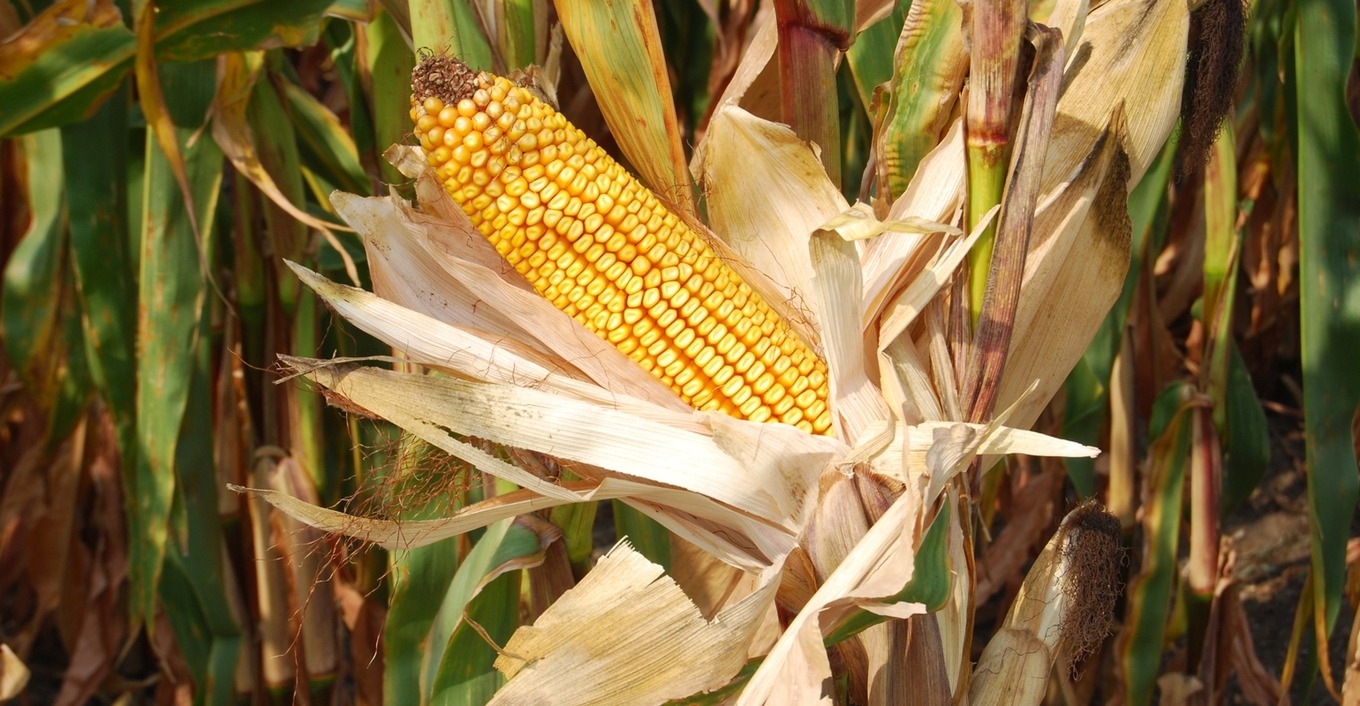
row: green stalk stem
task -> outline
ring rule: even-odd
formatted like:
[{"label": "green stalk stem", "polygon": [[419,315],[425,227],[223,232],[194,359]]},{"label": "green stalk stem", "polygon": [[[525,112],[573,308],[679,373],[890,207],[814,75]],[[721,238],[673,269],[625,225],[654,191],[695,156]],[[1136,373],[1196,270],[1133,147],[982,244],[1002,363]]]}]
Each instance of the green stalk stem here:
[{"label": "green stalk stem", "polygon": [[[1018,306],[1042,172],[1056,110],[1065,57],[1064,47],[1058,30],[1044,29],[1035,32],[1031,38],[1036,50],[1032,72],[1028,80],[1027,101],[1020,121],[1016,157],[1010,170],[1005,191],[1004,202],[995,237],[995,255],[990,251],[971,264],[983,268],[985,275],[970,279],[976,330],[973,352],[964,386],[970,421],[981,422],[990,418],[1008,355]],[[976,297],[981,285],[982,299]]]},{"label": "green stalk stem", "polygon": [[[1001,202],[1010,155],[1010,120],[1012,112],[1020,45],[1027,20],[1026,5],[1018,0],[976,0],[971,6],[971,46],[970,89],[966,116],[968,177],[968,227],[971,231],[985,214]],[[993,247],[995,228],[993,224],[969,254],[970,302],[974,322],[980,314]]]},{"label": "green stalk stem", "polygon": [[849,44],[849,26],[853,24],[853,11],[846,17],[837,17],[834,7],[816,7],[814,3],[797,0],[776,0],[775,5],[778,27],[782,111],[783,119],[801,139],[815,143],[821,150],[820,157],[829,177],[837,185],[841,185],[839,102],[836,80],[836,63],[839,55]]}]

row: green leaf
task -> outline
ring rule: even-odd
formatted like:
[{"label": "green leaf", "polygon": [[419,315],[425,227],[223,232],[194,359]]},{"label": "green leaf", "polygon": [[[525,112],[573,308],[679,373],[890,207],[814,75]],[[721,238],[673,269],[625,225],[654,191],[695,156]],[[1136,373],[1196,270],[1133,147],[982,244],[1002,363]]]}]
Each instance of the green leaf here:
[{"label": "green leaf", "polygon": [[[912,577],[901,591],[883,602],[908,602],[924,604],[928,610],[933,612],[942,609],[949,598],[952,585],[952,575],[948,554],[948,544],[951,507],[945,502],[927,529],[915,554]],[[828,646],[836,645],[874,625],[887,621],[887,617],[861,610],[852,614],[826,636],[824,643]]]},{"label": "green leaf", "polygon": [[[223,535],[218,500],[220,484],[214,461],[214,416],[211,371],[216,348],[201,344],[194,352],[187,399],[176,454],[176,484],[171,520],[173,542],[168,551],[159,593],[167,616],[171,617],[179,645],[192,644],[193,648],[185,650],[186,662],[195,676],[200,703],[230,706],[237,700],[235,674],[244,645],[243,633],[231,608],[232,603],[240,604],[240,596],[228,597],[238,590],[232,576],[224,572]],[[200,336],[207,337],[211,321],[205,316],[200,322]]]},{"label": "green leaf", "polygon": [[674,84],[672,91],[686,146],[697,144],[695,132],[702,120],[709,112],[712,98],[709,82],[714,60],[716,26],[708,19],[699,3],[656,3],[658,24],[668,65],[672,68]]},{"label": "green leaf", "polygon": [[846,60],[851,72],[860,101],[865,106],[873,105],[875,88],[892,80],[894,71],[893,58],[908,10],[913,3],[900,0],[894,3],[894,11],[857,34],[853,43],[846,53]]},{"label": "green leaf", "polygon": [[[482,704],[488,702],[505,682],[503,675],[494,668],[493,664],[498,655],[486,638],[498,645],[506,644],[519,624],[520,599],[522,572],[510,572],[495,578],[468,607],[466,620],[462,622],[449,643],[436,685],[435,704]],[[469,626],[472,622],[486,631],[486,637]]]},{"label": "green leaf", "polygon": [[[466,0],[410,0],[411,33],[413,45],[417,51],[428,51],[436,53],[447,53],[458,58],[476,71],[494,69],[490,46],[472,9]],[[400,104],[404,115],[407,103],[404,99]],[[409,86],[409,73],[401,83]]]},{"label": "green leaf", "polygon": [[[130,557],[131,608],[134,618],[152,626],[168,530],[170,508],[175,489],[177,448],[193,377],[197,347],[204,345],[201,326],[207,289],[205,277],[206,243],[199,242],[191,226],[185,201],[172,172],[153,135],[147,132],[141,243],[137,374],[138,456],[134,473],[127,485]],[[214,141],[202,139],[186,144],[195,131],[179,122],[185,115],[203,116],[211,100],[216,65],[205,62],[196,64],[162,64],[159,68],[169,111],[177,120],[176,135],[180,142],[199,224],[208,229],[213,223],[222,178],[223,156]]]},{"label": "green leaf", "polygon": [[359,155],[355,142],[337,116],[318,100],[292,82],[284,81],[282,85],[288,108],[299,141],[304,162],[323,175],[336,187],[351,193],[371,195],[370,181],[359,161]]},{"label": "green leaf", "polygon": [[[411,129],[408,113],[411,73],[415,64],[413,55],[396,22],[388,12],[380,12],[373,22],[363,29],[366,39],[364,61],[370,76],[374,147],[379,155],[391,145],[404,142]],[[385,160],[379,159],[383,180],[390,184],[402,184],[406,179]]]},{"label": "green leaf", "polygon": [[[1088,348],[1069,374],[1064,386],[1065,393],[1064,416],[1062,423],[1062,438],[1090,445],[1098,445],[1103,431],[1109,408],[1108,371],[1104,379],[1098,377],[1092,360],[1093,352]],[[1096,476],[1094,460],[1085,458],[1068,458],[1063,460],[1069,477],[1081,498],[1090,498],[1096,489]]]},{"label": "green leaf", "polygon": [[543,550],[539,535],[524,525],[508,519],[490,525],[461,564],[445,595],[429,639],[430,648],[424,673],[430,702],[440,704],[485,703],[505,680],[492,666],[498,654],[475,629],[471,628],[464,614],[490,635],[497,645],[505,644],[518,624],[519,602],[519,569],[541,562]]},{"label": "green leaf", "polygon": [[[113,1],[89,3],[85,0],[61,0],[22,30],[21,41],[8,41],[0,47],[0,135],[15,134],[83,120],[122,82],[136,52],[136,40]],[[282,3],[269,0],[160,0],[155,7],[155,49],[157,61],[188,62],[213,58],[222,53],[270,47],[305,47],[316,43],[325,11],[331,6],[331,0],[292,0]]]},{"label": "green leaf", "polygon": [[422,704],[422,670],[430,627],[457,568],[457,537],[412,550],[392,552],[389,579],[391,600],[384,630],[384,699],[386,703]]},{"label": "green leaf", "polygon": [[876,140],[881,161],[880,170],[890,196],[895,198],[903,193],[914,175],[921,159],[939,143],[952,114],[968,63],[968,56],[962,45],[962,10],[954,0],[916,0],[904,21],[905,42],[894,56],[894,71],[876,123],[882,126]]},{"label": "green leaf", "polygon": [[[422,673],[430,630],[459,564],[459,538],[451,538],[424,547],[391,553],[388,580],[390,591],[389,609],[383,630],[385,670],[383,684],[384,702],[394,704],[422,704],[424,696]],[[437,451],[413,437],[403,436],[396,472],[401,475],[379,481],[391,488],[390,502],[406,496],[424,501],[421,505],[399,513],[402,519],[415,520],[447,515],[449,502],[454,499],[450,494],[427,495],[421,492],[427,488],[418,475]],[[457,479],[449,479],[446,488],[458,487]]]},{"label": "green leaf", "polygon": [[234,672],[244,643],[241,638],[222,640],[215,638],[207,628],[211,611],[199,602],[189,568],[184,565],[182,556],[175,551],[165,563],[165,570],[162,575],[160,591],[165,600],[165,614],[175,635],[183,660],[200,685],[198,703],[230,705],[235,702]]},{"label": "green leaf", "polygon": [[1214,401],[1214,423],[1221,430],[1226,424],[1226,387],[1228,382],[1230,353],[1233,347],[1231,323],[1241,241],[1236,225],[1238,218],[1235,136],[1232,125],[1224,126],[1211,149],[1211,156],[1204,168],[1203,196],[1205,219],[1205,233],[1203,269],[1203,291],[1200,316],[1205,334],[1204,359],[1201,368],[1201,387]]},{"label": "green leaf", "polygon": [[626,537],[636,550],[650,561],[670,570],[670,534],[662,525],[639,510],[621,501],[616,500],[611,502],[617,540],[622,540]]},{"label": "green leaf", "polygon": [[[293,120],[285,108],[271,74],[267,71],[254,85],[247,114],[260,165],[273,181],[281,196],[297,207],[304,206],[306,192],[303,185],[299,148]],[[298,262],[307,262],[308,227],[272,199],[265,199],[263,203],[265,232],[269,239],[273,256]],[[285,268],[277,268],[278,297],[286,311],[294,314],[300,285],[295,277]]]},{"label": "green leaf", "polygon": [[498,0],[497,5],[501,20],[497,28],[501,56],[507,70],[524,69],[535,63],[543,63],[539,56],[540,48],[546,48],[548,18],[544,1],[540,0]]},{"label": "green leaf", "polygon": [[63,148],[58,130],[48,130],[20,138],[20,145],[27,164],[27,181],[31,222],[5,267],[2,298],[3,341],[8,358],[30,392],[47,406],[55,402],[53,383],[46,372],[61,335],[59,314],[63,285],[64,227],[63,173],[61,168]]},{"label": "green leaf", "polygon": [[66,439],[85,412],[86,399],[92,387],[86,360],[80,312],[71,275],[61,185],[64,171],[50,166],[61,163],[62,147],[56,131],[49,131],[20,140],[26,173],[22,181],[29,189],[31,216],[29,226],[5,267],[0,303],[0,340],[19,376],[47,416],[46,440],[49,445]]},{"label": "green leaf", "polygon": [[590,568],[592,555],[594,549],[593,526],[599,505],[596,501],[587,503],[573,503],[559,506],[552,509],[549,515],[549,521],[562,530],[569,561],[578,576]]},{"label": "green leaf", "polygon": [[113,100],[107,101],[90,120],[62,127],[62,135],[66,196],[69,204],[71,253],[77,287],[85,317],[85,334],[95,379],[119,426],[129,433],[135,424],[136,365],[135,361],[137,293],[128,236],[127,131],[128,94],[124,86]]},{"label": "green leaf", "polygon": [[1308,493],[1313,540],[1312,559],[1314,599],[1322,609],[1320,628],[1330,631],[1339,612],[1346,575],[1346,545],[1356,510],[1359,479],[1352,430],[1360,398],[1360,368],[1355,362],[1360,346],[1360,300],[1355,283],[1360,281],[1360,201],[1355,198],[1356,184],[1360,184],[1360,136],[1347,105],[1347,85],[1356,46],[1356,6],[1348,0],[1308,0],[1298,3],[1294,46],[1298,141],[1298,217],[1300,248],[1301,345]]},{"label": "green leaf", "polygon": [[333,0],[291,0],[284,2],[269,0],[157,0],[156,31],[157,56],[159,60],[187,62],[212,58],[222,53],[261,48],[286,47],[309,47],[318,41],[323,16]]},{"label": "green leaf", "polygon": [[1231,348],[1226,395],[1226,422],[1224,426],[1224,459],[1223,502],[1226,509],[1246,500],[1260,482],[1268,468],[1270,457],[1270,438],[1265,413],[1239,349],[1233,341]]},{"label": "green leaf", "polygon": [[1186,383],[1175,383],[1158,397],[1153,414],[1156,432],[1149,452],[1142,510],[1143,546],[1140,571],[1131,583],[1128,595],[1128,613],[1118,649],[1124,672],[1127,703],[1137,706],[1150,703],[1161,663],[1163,645],[1178,573],[1177,557],[1185,476],[1190,452],[1192,408],[1184,402],[1192,392]]},{"label": "green leaf", "polygon": [[22,29],[19,34],[0,43],[0,136],[23,133],[82,120],[117,87],[130,67],[135,49],[135,37],[112,2],[87,3],[83,0],[63,0],[54,4]]}]

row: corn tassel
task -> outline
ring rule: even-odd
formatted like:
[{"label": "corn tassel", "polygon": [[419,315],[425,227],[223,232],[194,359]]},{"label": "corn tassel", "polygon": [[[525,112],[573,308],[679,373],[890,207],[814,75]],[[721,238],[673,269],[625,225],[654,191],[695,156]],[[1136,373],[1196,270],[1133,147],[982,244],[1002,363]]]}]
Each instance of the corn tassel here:
[{"label": "corn tassel", "polygon": [[414,71],[411,115],[419,142],[442,184],[496,250],[549,301],[648,370],[697,410],[715,410],[752,421],[780,421],[816,433],[830,432],[827,366],[713,250],[704,239],[555,109],[526,88],[489,73],[476,72],[453,58],[426,57]]}]

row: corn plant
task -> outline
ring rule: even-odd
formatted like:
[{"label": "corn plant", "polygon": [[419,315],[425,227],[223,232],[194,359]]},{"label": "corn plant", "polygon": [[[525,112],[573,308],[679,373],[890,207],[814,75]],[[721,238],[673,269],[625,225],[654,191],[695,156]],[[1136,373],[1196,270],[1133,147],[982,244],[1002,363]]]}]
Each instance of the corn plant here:
[{"label": "corn plant", "polygon": [[[1250,26],[1233,0],[992,3],[779,0],[689,4],[553,2],[57,3],[0,9],[0,126],[3,144],[4,347],[8,372],[0,556],[27,558],[0,578],[15,613],[0,626],[0,698],[54,628],[70,658],[57,702],[136,691],[123,655],[155,650],[158,698],[383,703],[948,703],[1037,703],[1054,690],[1067,702],[1220,699],[1231,671],[1253,702],[1273,703],[1307,663],[1269,676],[1253,656],[1219,516],[1253,489],[1266,463],[1264,419],[1240,348],[1300,299],[1313,556],[1291,650],[1324,648],[1345,595],[1345,536],[1355,505],[1355,459],[1346,430],[1360,397],[1342,352],[1360,343],[1346,289],[1360,216],[1345,196],[1360,150],[1345,100],[1355,8],[1343,2],[1257,3]],[[1337,698],[1353,696],[1355,667],[1317,660],[1318,674]],[[1066,483],[1109,507],[1063,500]],[[1194,322],[1181,346],[1171,319]],[[1243,35],[1253,49],[1239,82]]]},{"label": "corn plant", "polygon": [[[1054,7],[1056,29],[1024,31],[1024,13],[974,16],[972,67],[1001,76],[989,90],[976,89],[965,113],[916,166],[901,196],[871,192],[870,203],[851,205],[839,195],[837,156],[807,148],[834,123],[802,91],[831,86],[828,35],[807,36],[810,26],[838,26],[846,41],[857,29],[854,13],[787,4],[766,20],[768,52],[747,51],[745,76],[756,76],[778,48],[784,128],[742,107],[747,85],[732,83],[713,109],[694,159],[701,199],[690,194],[691,173],[676,163],[681,135],[664,98],[659,30],[646,8],[559,8],[559,19],[620,145],[652,192],[679,195],[668,209],[543,100],[558,93],[550,71],[528,89],[454,59],[432,56],[417,66],[411,114],[425,159],[403,147],[388,155],[416,184],[417,207],[395,197],[333,196],[336,209],[366,237],[376,293],[343,287],[298,266],[299,276],[344,317],[441,376],[289,359],[291,369],[351,404],[391,422],[513,488],[439,521],[383,522],[324,511],[277,492],[256,491],[281,509],[316,526],[400,549],[503,523],[527,510],[613,497],[650,516],[683,541],[750,577],[746,588],[705,607],[722,625],[697,623],[698,609],[625,544],[508,641],[492,665],[507,679],[492,701],[672,699],[721,688],[738,690],[740,703],[814,701],[834,674],[823,642],[829,633],[846,697],[856,701],[945,698],[973,689],[976,699],[1038,699],[1042,689],[1015,696],[1010,679],[969,679],[974,498],[982,500],[998,453],[1088,455],[1088,449],[1022,431],[1052,396],[1123,284],[1129,235],[1125,198],[1173,127],[1182,86],[1189,9],[1162,3],[1130,56],[1118,48],[1143,6]],[[1080,625],[1056,607],[1039,621],[1022,614],[1002,636],[1102,635],[1108,615],[1087,610]],[[445,682],[452,652],[427,657],[421,684],[428,699],[466,691],[482,681]],[[1128,114],[1106,80],[1151,76],[1155,110]],[[995,243],[973,289],[956,272],[980,239]],[[701,228],[696,206],[733,256],[731,272],[690,228]],[[911,624],[936,637],[916,648],[936,659],[902,661]],[[965,172],[965,143],[976,144],[986,122],[988,157]],[[964,182],[1004,184],[982,210]],[[1051,586],[1102,567],[1085,563],[1038,579]],[[779,615],[774,644],[753,648],[757,627]],[[1081,69],[1065,77],[1069,44],[1091,52]],[[1054,641],[1030,668],[1046,675],[1060,654]],[[607,46],[583,40],[606,27],[630,27]],[[765,656],[737,685],[729,684],[753,649]],[[628,120],[639,105],[662,106],[659,121]],[[508,460],[468,442],[470,437],[520,452]],[[1070,535],[1110,537],[1106,522]],[[963,203],[974,203],[967,223],[949,224]],[[1087,44],[1063,42],[1081,22]],[[769,312],[783,300],[800,305],[781,317]],[[1096,578],[1111,603],[1113,577]],[[574,692],[566,693],[558,675],[570,670]],[[919,552],[930,535],[942,550]],[[820,361],[799,338],[820,344]],[[830,406],[816,390],[829,383]]]}]

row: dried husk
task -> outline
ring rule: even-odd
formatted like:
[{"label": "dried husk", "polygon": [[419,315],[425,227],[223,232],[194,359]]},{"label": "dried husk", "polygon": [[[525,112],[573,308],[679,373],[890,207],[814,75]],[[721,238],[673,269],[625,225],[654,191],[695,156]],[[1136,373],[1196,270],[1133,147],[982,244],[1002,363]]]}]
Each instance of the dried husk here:
[{"label": "dried husk", "polygon": [[659,565],[651,563],[626,544],[620,544],[603,557],[581,582],[546,610],[533,624],[517,630],[494,664],[509,680],[490,704],[566,703],[586,704],[655,703],[721,687],[746,661],[746,650],[774,596],[775,582],[768,582],[708,621]]},{"label": "dried husk", "polygon": [[1117,518],[1090,502],[1070,512],[1028,572],[1000,630],[992,637],[974,669],[969,691],[971,705],[1022,706],[1041,703],[1048,688],[1048,674],[1057,662],[1061,647],[1080,657],[1107,635],[1117,593],[1121,557],[1120,532]]}]

